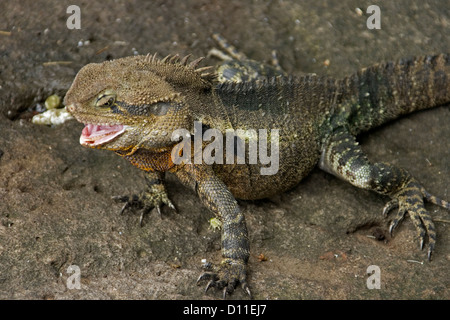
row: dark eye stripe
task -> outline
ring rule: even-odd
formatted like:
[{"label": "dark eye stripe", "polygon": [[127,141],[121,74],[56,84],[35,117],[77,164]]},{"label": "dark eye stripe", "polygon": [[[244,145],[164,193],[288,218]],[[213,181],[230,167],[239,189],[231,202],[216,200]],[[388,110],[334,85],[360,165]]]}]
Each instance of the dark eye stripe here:
[{"label": "dark eye stripe", "polygon": [[[173,103],[159,102],[155,104],[147,105],[129,105],[124,102],[120,101],[116,101],[116,104],[123,110],[132,115],[141,116],[151,116],[149,115],[161,116],[166,115],[169,110],[175,108],[175,111],[182,107],[177,103]],[[120,112],[119,108],[116,107],[116,113]],[[115,112],[115,111],[112,107],[112,111]]]},{"label": "dark eye stripe", "polygon": [[120,114],[122,115],[124,114],[122,110],[119,108],[117,100],[116,103],[110,107],[111,111],[116,114]]}]

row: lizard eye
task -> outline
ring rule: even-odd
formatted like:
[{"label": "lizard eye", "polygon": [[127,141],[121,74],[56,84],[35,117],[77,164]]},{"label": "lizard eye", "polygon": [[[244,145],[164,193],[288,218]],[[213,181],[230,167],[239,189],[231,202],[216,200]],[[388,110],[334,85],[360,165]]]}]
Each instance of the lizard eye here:
[{"label": "lizard eye", "polygon": [[95,105],[95,106],[100,107],[109,107],[113,106],[116,100],[116,96],[113,94],[101,94],[97,99]]}]

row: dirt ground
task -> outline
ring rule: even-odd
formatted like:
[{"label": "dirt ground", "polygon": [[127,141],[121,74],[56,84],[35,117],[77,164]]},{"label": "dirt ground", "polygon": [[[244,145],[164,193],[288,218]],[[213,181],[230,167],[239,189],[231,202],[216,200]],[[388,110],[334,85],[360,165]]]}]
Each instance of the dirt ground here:
[{"label": "dirt ground", "polygon": [[[218,1],[104,1],[0,1],[0,299],[218,299],[222,294],[211,289],[207,294],[195,282],[201,271],[201,259],[220,261],[220,233],[209,228],[210,213],[198,204],[195,194],[170,177],[168,190],[179,211],[179,215],[164,207],[162,220],[155,211],[145,217],[143,228],[138,225],[139,215],[129,212],[119,216],[120,207],[110,196],[137,193],[144,187],[143,174],[112,152],[88,149],[78,145],[83,126],[73,120],[59,126],[42,126],[31,123],[31,117],[49,95],[57,94],[63,97],[78,70],[85,64],[136,54],[152,53],[203,56],[216,45],[210,35],[217,31],[253,60],[269,61],[272,50],[276,50],[283,68],[291,74],[306,72],[341,77],[377,62],[411,56],[450,51],[450,3],[443,1],[406,0],[398,1],[327,0],[323,1],[244,1],[240,0]],[[426,261],[426,252],[419,250],[413,223],[407,218],[391,238],[387,231],[389,220],[380,215],[386,198],[353,187],[316,169],[307,179],[291,191],[268,200],[239,202],[246,214],[251,244],[249,282],[255,299],[450,299],[450,248],[449,215],[445,210],[432,205],[427,206],[435,218],[438,238],[432,262]],[[389,162],[404,167],[419,179],[430,192],[446,199],[450,199],[450,111],[448,106],[413,114],[359,138],[371,160]],[[381,10],[381,30],[371,30],[366,27],[367,6],[378,3]],[[81,29],[68,29],[66,8],[74,3],[81,8]],[[367,268],[373,264],[380,268],[381,289],[367,289]],[[81,275],[81,289],[69,289],[67,280],[73,274],[66,271],[70,265],[78,265]],[[247,299],[242,291],[238,289],[231,299]],[[204,64],[214,64],[218,61],[210,58]],[[258,260],[260,253],[267,257],[267,261]],[[375,239],[380,234],[386,238],[380,241]]]}]

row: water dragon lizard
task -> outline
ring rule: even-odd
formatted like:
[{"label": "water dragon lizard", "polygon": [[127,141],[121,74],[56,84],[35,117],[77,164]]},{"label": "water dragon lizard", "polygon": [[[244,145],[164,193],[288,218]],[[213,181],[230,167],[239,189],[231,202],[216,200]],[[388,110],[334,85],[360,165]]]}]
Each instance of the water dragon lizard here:
[{"label": "water dragon lizard", "polygon": [[[222,223],[221,234],[223,261],[217,266],[210,265],[197,281],[208,280],[207,288],[215,287],[223,290],[224,297],[233,292],[238,283],[250,295],[247,279],[247,265],[250,249],[244,214],[235,199],[260,199],[288,190],[300,182],[316,166],[360,188],[371,190],[391,198],[384,208],[385,214],[398,207],[390,225],[391,232],[408,213],[416,228],[421,249],[427,241],[429,260],[436,244],[436,231],[431,217],[424,206],[425,200],[450,210],[450,203],[432,195],[406,170],[387,163],[370,162],[355,139],[358,134],[415,111],[450,103],[450,54],[424,56],[377,64],[342,79],[335,79],[311,75],[296,77],[287,76],[277,68],[258,64],[235,54],[216,70],[210,67],[199,67],[201,58],[189,62],[190,56],[171,55],[161,59],[154,55],[134,56],[87,65],[80,70],[65,97],[65,105],[77,120],[85,124],[79,141],[84,146],[111,150],[145,171],[148,188],[139,195],[116,197],[125,203],[121,211],[131,207],[141,208],[143,213],[163,205],[175,208],[168,196],[164,184],[164,174],[169,172],[195,191],[203,205],[210,209]],[[279,169],[274,175],[262,175],[259,170],[264,164],[190,163],[174,163],[172,151],[179,141],[174,141],[172,134],[181,127],[194,134],[194,121],[202,122],[202,131],[212,127],[225,134],[228,129],[278,129]],[[247,147],[252,137],[244,138]],[[209,144],[203,141],[203,149]]]}]

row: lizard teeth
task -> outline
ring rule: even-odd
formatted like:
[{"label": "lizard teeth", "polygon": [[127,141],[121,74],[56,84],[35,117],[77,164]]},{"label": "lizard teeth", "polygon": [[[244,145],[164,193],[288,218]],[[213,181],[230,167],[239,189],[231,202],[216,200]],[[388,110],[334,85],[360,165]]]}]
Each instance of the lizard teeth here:
[{"label": "lizard teeth", "polygon": [[125,132],[126,126],[122,125],[96,124],[86,124],[84,128],[80,137],[80,144],[87,146],[98,146],[110,141]]}]

